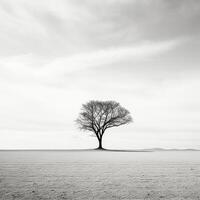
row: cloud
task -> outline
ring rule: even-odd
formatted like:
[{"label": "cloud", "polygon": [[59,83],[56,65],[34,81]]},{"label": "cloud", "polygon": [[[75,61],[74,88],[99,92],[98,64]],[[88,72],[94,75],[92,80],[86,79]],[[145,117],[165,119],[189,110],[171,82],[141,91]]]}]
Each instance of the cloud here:
[{"label": "cloud", "polygon": [[99,67],[99,68],[123,61],[129,60],[136,61],[142,61],[148,58],[154,57],[159,55],[172,49],[181,42],[179,41],[164,41],[166,42],[153,43],[149,42],[135,46],[131,46],[118,48],[111,48],[99,50],[91,52],[78,54],[71,56],[58,58],[50,61],[37,56],[31,54],[4,58],[0,60],[1,69],[1,73],[0,77],[12,81],[27,82],[31,82],[46,83],[52,85],[58,83],[62,84],[64,80],[66,75],[87,69]]},{"label": "cloud", "polygon": [[1,27],[0,40],[1,44],[0,49],[0,56],[5,55],[5,56],[25,54],[31,54],[48,57],[48,59],[55,58],[59,56],[68,56],[73,54],[82,53],[86,51],[96,51],[100,49],[115,48],[119,48],[125,46],[133,46],[146,41],[157,42],[172,41],[184,38],[194,38],[199,36],[200,28],[199,30],[198,22],[200,7],[200,3],[193,1],[162,1],[157,2],[153,1],[105,1],[100,2],[86,1],[65,1],[45,0],[41,2],[37,0],[32,2],[21,0],[15,1],[9,0],[0,2],[0,21]]},{"label": "cloud", "polygon": [[[196,1],[181,1],[177,0],[171,1],[135,0],[101,1],[85,0],[61,1],[51,0],[36,1],[17,0],[1,0],[0,5],[0,23],[1,27],[0,38],[0,91],[1,95],[0,102],[0,131],[1,137],[9,139],[6,135],[9,131],[9,136],[16,134],[29,142],[36,132],[39,136],[43,132],[55,132],[50,140],[58,142],[55,135],[62,132],[62,138],[64,132],[77,133],[73,122],[79,111],[81,104],[91,99],[100,99],[104,100],[111,99],[118,101],[132,112],[136,124],[126,129],[128,133],[138,132],[143,134],[145,141],[145,134],[149,133],[154,139],[159,134],[175,134],[174,138],[181,137],[180,131],[184,131],[184,137],[191,131],[195,135],[199,129],[199,105],[200,97],[198,93],[200,86],[198,74],[199,74],[199,19],[200,3]],[[32,136],[25,136],[26,132]],[[190,136],[192,140],[197,136]],[[120,128],[118,132],[124,132]]]},{"label": "cloud", "polygon": [[109,65],[112,63],[116,63],[120,61],[129,60],[137,61],[140,60],[145,60],[145,59],[150,57],[159,55],[167,51],[171,50],[174,46],[178,45],[180,41],[164,41],[166,42],[154,43],[146,43],[141,45],[124,47],[116,48],[110,48],[87,53],[78,54],[70,57],[64,58],[59,58],[53,61],[42,68],[41,71],[44,74],[51,74],[54,76],[57,74],[61,75],[65,75],[67,73],[73,72],[85,69],[104,66]]}]

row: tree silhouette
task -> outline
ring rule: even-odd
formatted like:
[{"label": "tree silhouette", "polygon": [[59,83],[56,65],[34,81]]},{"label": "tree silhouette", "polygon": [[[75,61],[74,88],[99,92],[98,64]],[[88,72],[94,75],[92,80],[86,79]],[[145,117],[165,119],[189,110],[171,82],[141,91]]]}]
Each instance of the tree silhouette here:
[{"label": "tree silhouette", "polygon": [[132,118],[129,111],[121,106],[120,104],[114,101],[96,101],[92,100],[87,103],[82,105],[82,109],[76,121],[76,122],[81,130],[84,130],[93,132],[97,138],[99,143],[99,145],[98,149],[103,149],[102,146],[102,138],[106,129],[114,127],[117,127],[132,122]]}]

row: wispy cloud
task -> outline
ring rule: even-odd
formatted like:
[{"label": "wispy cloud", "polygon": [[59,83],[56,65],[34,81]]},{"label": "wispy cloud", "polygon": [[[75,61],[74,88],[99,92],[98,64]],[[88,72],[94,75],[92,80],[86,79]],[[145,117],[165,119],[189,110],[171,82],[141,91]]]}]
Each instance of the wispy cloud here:
[{"label": "wispy cloud", "polygon": [[30,54],[4,58],[0,60],[1,69],[1,73],[0,77],[8,79],[15,81],[16,80],[23,82],[37,81],[52,84],[55,82],[61,81],[69,73],[75,72],[91,68],[102,67],[107,66],[113,63],[116,63],[127,60],[132,61],[142,61],[148,58],[154,57],[172,49],[174,47],[180,43],[180,41],[167,41],[154,43],[149,42],[142,44],[134,46],[123,47],[117,48],[111,48],[85,53],[77,54],[72,56],[64,57],[60,57],[56,59],[52,60],[48,60],[38,57],[36,57]]},{"label": "wispy cloud", "polygon": [[50,74],[55,75],[57,74],[64,75],[69,72],[72,72],[89,68],[93,67],[102,67],[106,65],[110,65],[112,63],[116,63],[120,61],[129,60],[136,61],[140,60],[140,61],[150,57],[159,55],[165,52],[170,50],[180,42],[181,41],[164,41],[166,42],[154,43],[147,43],[145,44],[132,46],[116,48],[110,48],[87,53],[78,54],[70,57],[63,58],[59,58],[53,61],[42,68],[41,70],[43,74]]},{"label": "wispy cloud", "polygon": [[[74,121],[79,111],[80,105],[89,99],[112,99],[117,100],[133,112],[136,125],[127,128],[127,133],[151,131],[151,136],[156,138],[159,131],[163,130],[163,133],[170,132],[180,138],[180,134],[174,132],[185,129],[184,134],[189,134],[190,130],[197,133],[200,128],[199,121],[200,97],[198,93],[200,87],[199,74],[200,53],[199,37],[200,29],[199,23],[200,3],[194,0],[155,1],[151,0],[107,0],[103,1],[83,0],[42,0],[29,1],[23,0],[0,0],[0,7],[0,91],[1,95],[0,102],[0,137],[7,138],[5,133],[22,135],[28,141],[35,138],[34,133],[49,132],[56,131],[51,140],[56,141],[55,133],[65,131],[75,133]],[[26,131],[30,134],[30,138],[26,135]],[[191,136],[191,141],[196,137]],[[159,130],[155,134],[153,130]],[[146,136],[144,140],[148,143]],[[0,138],[0,149],[2,143]]]},{"label": "wispy cloud", "polygon": [[0,3],[0,19],[1,27],[0,40],[1,44],[0,49],[0,56],[5,55],[28,54],[30,53],[44,56],[48,58],[54,58],[58,56],[67,56],[73,54],[107,48],[117,48],[135,45],[135,43],[146,41],[160,42],[167,41],[171,41],[186,37],[198,37],[200,30],[198,25],[198,21],[200,10],[200,3],[193,1],[179,1],[167,2],[162,0],[158,2],[152,1],[116,1],[104,1],[100,2],[88,1],[65,1],[45,0],[41,2],[37,0],[30,2],[23,0],[14,1],[10,0],[5,1],[3,0]]}]

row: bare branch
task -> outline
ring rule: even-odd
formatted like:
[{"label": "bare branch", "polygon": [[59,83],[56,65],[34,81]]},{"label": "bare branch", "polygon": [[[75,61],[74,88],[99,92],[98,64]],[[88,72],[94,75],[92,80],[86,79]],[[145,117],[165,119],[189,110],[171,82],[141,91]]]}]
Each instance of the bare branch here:
[{"label": "bare branch", "polygon": [[132,118],[129,111],[121,106],[120,104],[114,101],[96,101],[92,100],[87,103],[82,105],[82,110],[76,122],[81,130],[91,131],[95,134],[99,141],[101,141],[103,135],[106,129],[114,127],[117,127],[132,122]]}]

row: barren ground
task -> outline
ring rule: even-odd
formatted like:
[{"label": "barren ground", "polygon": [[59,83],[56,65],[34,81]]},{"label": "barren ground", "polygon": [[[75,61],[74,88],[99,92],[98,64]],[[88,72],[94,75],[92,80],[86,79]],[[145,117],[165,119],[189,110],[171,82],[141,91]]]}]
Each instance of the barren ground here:
[{"label": "barren ground", "polygon": [[23,200],[40,199],[54,200],[59,199],[104,199],[108,200],[117,199],[168,199],[179,200],[184,199],[193,200],[200,199],[200,152],[187,151],[181,152],[113,152],[109,151],[105,152],[95,151],[0,151],[0,199],[4,200],[17,199]]}]

